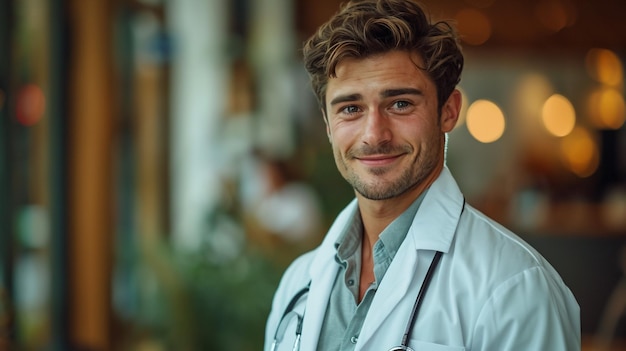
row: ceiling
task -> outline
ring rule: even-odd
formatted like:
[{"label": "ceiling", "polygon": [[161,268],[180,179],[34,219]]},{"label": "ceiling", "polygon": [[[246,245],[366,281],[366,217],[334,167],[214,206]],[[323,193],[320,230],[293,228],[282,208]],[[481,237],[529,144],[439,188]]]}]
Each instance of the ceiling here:
[{"label": "ceiling", "polygon": [[[467,37],[487,20],[488,32],[488,39],[480,44],[473,45],[466,41],[463,46],[478,49],[511,49],[532,50],[544,52],[583,51],[596,47],[608,48],[619,54],[624,54],[626,50],[626,1],[622,0],[443,0],[423,0],[422,4],[429,9],[435,18],[444,19],[456,19],[462,36]],[[307,37],[313,33],[317,27],[338,10],[341,0],[299,0],[297,8],[297,18],[298,28],[303,37]],[[468,17],[461,14],[477,14],[484,22],[468,22]]]}]

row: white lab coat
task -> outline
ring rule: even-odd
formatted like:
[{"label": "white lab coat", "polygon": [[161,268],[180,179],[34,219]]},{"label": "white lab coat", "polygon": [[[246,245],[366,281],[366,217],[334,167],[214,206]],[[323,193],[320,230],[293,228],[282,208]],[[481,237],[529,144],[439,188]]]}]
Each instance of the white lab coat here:
[{"label": "white lab coat", "polygon": [[[383,351],[400,344],[418,291],[435,250],[444,253],[425,296],[408,344],[416,351],[472,350],[477,351],[522,351],[569,351],[580,350],[580,310],[574,296],[551,265],[534,249],[514,234],[466,204],[463,211],[464,198],[448,169],[445,167],[426,195],[401,246],[378,288],[355,346],[355,350]],[[347,224],[357,204],[355,199],[339,215],[320,246],[298,258],[285,272],[274,298],[266,329],[265,351],[269,351],[279,321],[288,303],[296,293],[310,282],[310,290],[296,306],[295,311],[302,314],[305,308],[301,346],[302,351],[316,350],[318,338],[332,287],[339,266],[336,262],[334,243]],[[296,318],[292,318],[278,350],[291,350],[294,342]]]}]

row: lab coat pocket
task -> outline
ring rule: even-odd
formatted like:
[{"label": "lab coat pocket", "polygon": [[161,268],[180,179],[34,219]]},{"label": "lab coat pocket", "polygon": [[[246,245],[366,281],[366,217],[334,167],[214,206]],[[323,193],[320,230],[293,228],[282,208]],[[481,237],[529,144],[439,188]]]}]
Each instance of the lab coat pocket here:
[{"label": "lab coat pocket", "polygon": [[439,344],[432,343],[418,340],[410,340],[409,346],[414,350],[425,351],[463,351],[466,349],[463,347],[451,346]]}]

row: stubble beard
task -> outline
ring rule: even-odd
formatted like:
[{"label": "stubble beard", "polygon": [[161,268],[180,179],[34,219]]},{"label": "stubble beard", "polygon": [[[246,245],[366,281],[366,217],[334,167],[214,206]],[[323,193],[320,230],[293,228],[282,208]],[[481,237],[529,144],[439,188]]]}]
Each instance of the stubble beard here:
[{"label": "stubble beard", "polygon": [[[344,179],[360,194],[366,199],[375,200],[388,200],[399,196],[416,187],[423,182],[436,167],[438,160],[436,148],[429,148],[439,144],[431,143],[428,149],[421,148],[409,166],[403,169],[399,175],[393,179],[389,180],[381,179],[384,175],[394,171],[386,167],[376,167],[368,169],[368,173],[375,179],[369,182],[365,181],[349,164],[349,162],[355,162],[354,156],[357,152],[348,152],[345,156],[340,154],[339,150],[335,150],[335,157],[338,167],[343,170]],[[385,150],[375,150],[369,151],[370,154],[377,153],[384,154],[392,152],[391,147],[386,147]],[[396,147],[406,151],[413,151],[409,145],[405,147]]]}]

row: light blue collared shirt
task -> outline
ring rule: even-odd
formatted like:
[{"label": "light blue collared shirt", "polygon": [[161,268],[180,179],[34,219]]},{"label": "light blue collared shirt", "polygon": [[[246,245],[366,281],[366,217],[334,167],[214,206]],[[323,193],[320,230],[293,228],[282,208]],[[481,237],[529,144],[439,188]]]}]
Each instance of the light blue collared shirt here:
[{"label": "light blue collared shirt", "polygon": [[331,294],[324,320],[317,349],[325,351],[341,351],[354,350],[362,326],[378,287],[404,239],[416,213],[427,191],[425,191],[397,218],[383,230],[373,248],[373,256],[375,281],[371,283],[364,296],[362,301],[358,304],[363,226],[361,216],[357,208],[352,215],[352,219],[335,244],[337,251],[336,260],[340,267]]}]

